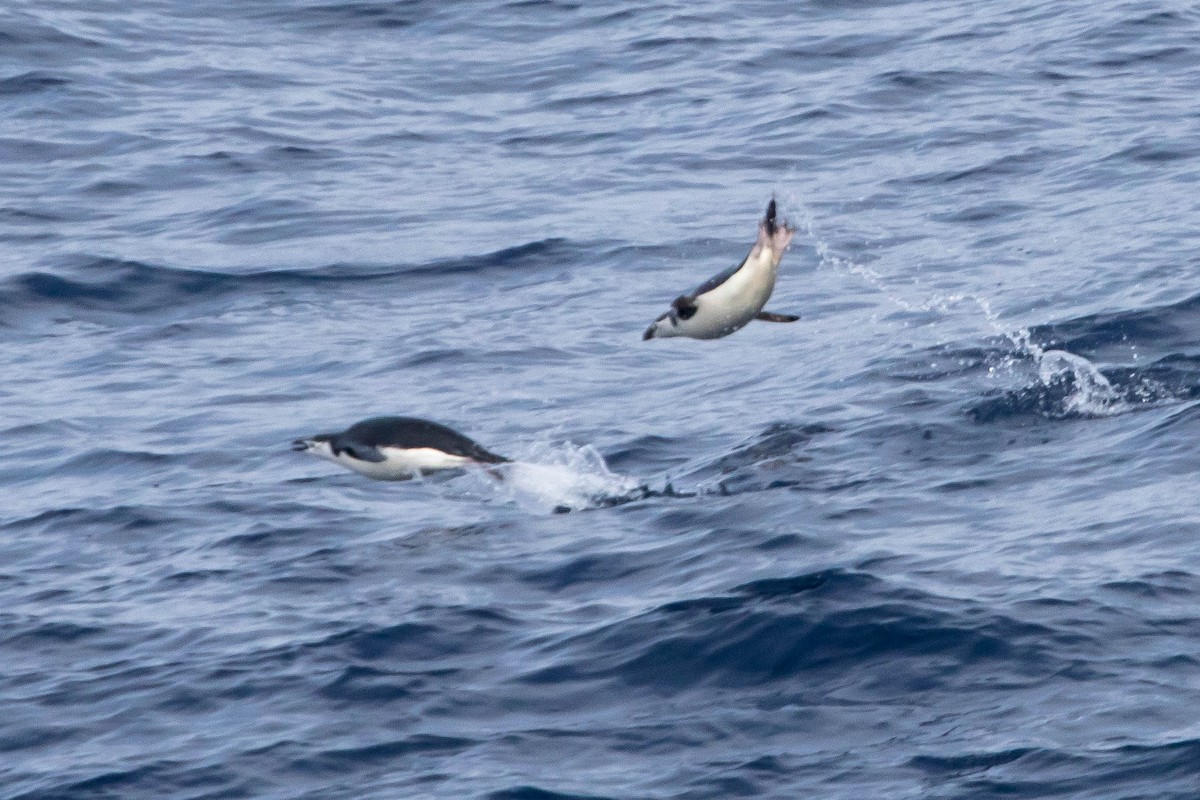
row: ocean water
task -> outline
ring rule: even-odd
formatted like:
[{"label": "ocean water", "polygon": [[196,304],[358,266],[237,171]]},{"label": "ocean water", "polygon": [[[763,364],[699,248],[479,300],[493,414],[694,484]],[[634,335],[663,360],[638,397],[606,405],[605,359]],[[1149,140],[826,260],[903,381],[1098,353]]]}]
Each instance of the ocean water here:
[{"label": "ocean water", "polygon": [[[0,11],[0,625],[0,799],[263,798],[553,800],[768,798],[1196,800],[1200,773],[1200,19],[1194,4],[1164,0],[723,2],[331,0],[9,0]],[[521,462],[502,484],[478,473],[379,484],[289,449],[290,440],[381,413],[432,417]],[[803,316],[790,326],[754,323],[722,341],[639,340],[670,299],[743,258],[770,197],[799,228],[768,309]]]}]

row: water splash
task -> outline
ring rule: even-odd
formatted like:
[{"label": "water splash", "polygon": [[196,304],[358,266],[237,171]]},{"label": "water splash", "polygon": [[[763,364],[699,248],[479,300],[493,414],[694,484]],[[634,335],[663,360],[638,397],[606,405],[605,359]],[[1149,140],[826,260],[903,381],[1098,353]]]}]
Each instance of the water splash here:
[{"label": "water splash", "polygon": [[1022,329],[1008,337],[1016,344],[1020,353],[1026,354],[1034,360],[1041,385],[1047,388],[1063,387],[1066,392],[1061,401],[1058,416],[1079,416],[1090,417],[1115,415],[1129,411],[1133,407],[1092,362],[1083,357],[1064,350],[1053,349],[1047,350],[1032,341],[1028,329]]},{"label": "water splash", "polygon": [[[813,215],[801,204],[800,223],[820,259],[820,266],[857,276],[901,310],[916,313],[945,313],[954,307],[965,304],[976,307],[993,334],[1003,337],[1012,344],[1014,352],[1007,356],[1001,369],[989,367],[989,377],[995,379],[1002,372],[1019,373],[1021,363],[1032,362],[1036,371],[1039,392],[1057,395],[1058,401],[1046,413],[1055,417],[1084,416],[1088,417],[1107,416],[1123,413],[1135,407],[1105,376],[1096,365],[1085,357],[1063,350],[1045,348],[1035,342],[1028,327],[1015,330],[1006,325],[987,298],[967,293],[933,294],[921,301],[913,301],[898,294],[889,288],[883,274],[834,252],[831,246],[817,233]],[[1135,392],[1143,402],[1159,394],[1158,387],[1144,386]]]},{"label": "water splash", "polygon": [[538,513],[562,512],[611,504],[639,492],[640,484],[631,478],[612,472],[599,452],[591,445],[578,446],[568,443],[534,445],[525,453],[524,457],[497,469],[503,479],[492,482],[493,491],[502,499],[516,504],[524,509]]}]

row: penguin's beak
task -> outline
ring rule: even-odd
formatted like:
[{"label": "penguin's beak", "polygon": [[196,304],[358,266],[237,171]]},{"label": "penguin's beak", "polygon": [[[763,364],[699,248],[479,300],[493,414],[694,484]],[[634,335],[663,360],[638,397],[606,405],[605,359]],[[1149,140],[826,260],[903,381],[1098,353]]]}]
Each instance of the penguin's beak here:
[{"label": "penguin's beak", "polygon": [[292,450],[300,452],[305,452],[310,448],[311,444],[310,440],[298,439],[292,442]]},{"label": "penguin's beak", "polygon": [[644,342],[653,338],[657,328],[657,323],[653,323],[643,334],[642,339]]}]

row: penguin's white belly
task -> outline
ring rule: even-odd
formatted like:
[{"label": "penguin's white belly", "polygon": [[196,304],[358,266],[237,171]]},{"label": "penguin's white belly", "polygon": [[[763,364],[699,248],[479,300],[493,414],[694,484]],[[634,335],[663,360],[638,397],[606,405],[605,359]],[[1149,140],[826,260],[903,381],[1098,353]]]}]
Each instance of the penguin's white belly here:
[{"label": "penguin's white belly", "polygon": [[764,307],[772,292],[775,281],[775,270],[769,267],[769,260],[767,264],[746,265],[719,286],[695,298],[697,310],[689,320],[679,320],[678,329],[682,335],[703,339],[719,338],[739,329],[749,323]]},{"label": "penguin's white belly", "polygon": [[467,457],[453,455],[431,448],[414,448],[378,447],[378,452],[386,458],[382,462],[373,462],[353,458],[345,453],[327,456],[341,465],[377,480],[402,480],[411,478],[418,474],[461,467],[470,462]]}]

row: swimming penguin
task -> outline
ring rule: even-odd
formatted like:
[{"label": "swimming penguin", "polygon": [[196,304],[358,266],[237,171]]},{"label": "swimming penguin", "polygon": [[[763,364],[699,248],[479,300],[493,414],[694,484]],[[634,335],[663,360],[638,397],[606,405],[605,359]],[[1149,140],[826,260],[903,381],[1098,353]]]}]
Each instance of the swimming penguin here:
[{"label": "swimming penguin", "polygon": [[[473,465],[492,465],[510,462],[507,458],[490,452],[469,438],[443,425],[425,420],[407,417],[383,416],[360,421],[343,432],[319,434],[293,442],[293,450],[311,453],[378,480],[405,480],[428,473]],[[498,472],[490,471],[497,478]]]},{"label": "swimming penguin", "polygon": [[643,335],[644,339],[684,336],[699,339],[715,339],[731,334],[755,319],[772,322],[794,322],[799,316],[766,312],[762,309],[773,291],[779,264],[796,230],[785,221],[782,225],[776,224],[776,202],[772,197],[763,219],[759,224],[757,241],[744,261],[738,266],[716,275],[689,294],[678,297],[671,303],[671,310],[656,319]]}]

